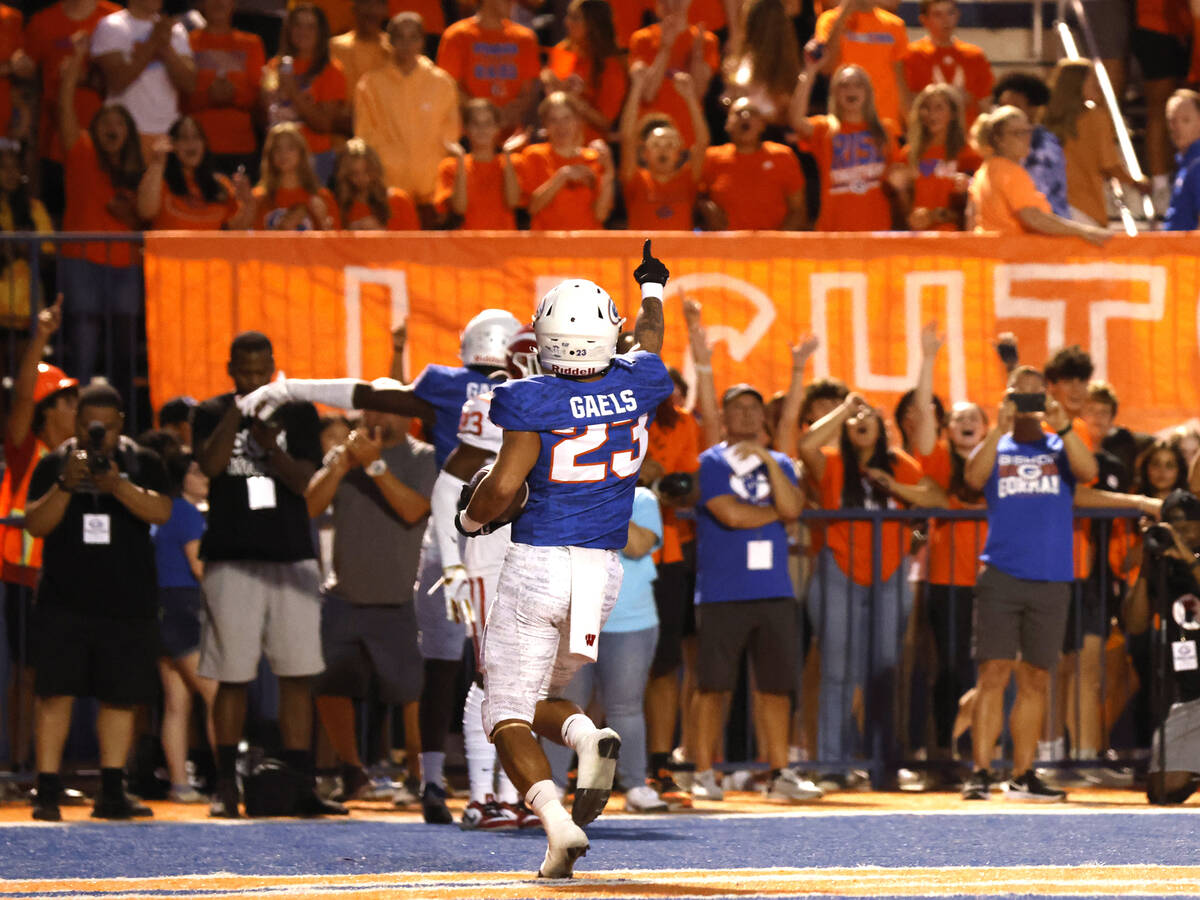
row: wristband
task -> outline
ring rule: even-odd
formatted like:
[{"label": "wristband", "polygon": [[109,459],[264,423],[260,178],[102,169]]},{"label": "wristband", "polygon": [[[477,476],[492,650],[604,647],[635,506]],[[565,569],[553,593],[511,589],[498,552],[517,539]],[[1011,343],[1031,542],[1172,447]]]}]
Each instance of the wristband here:
[{"label": "wristband", "polygon": [[704,372],[711,373],[713,369],[711,365],[705,365],[693,364],[693,369],[698,372]]},{"label": "wristband", "polygon": [[664,293],[665,285],[654,282],[645,282],[640,285],[641,289],[642,299],[656,299],[661,301]]},{"label": "wristband", "polygon": [[485,523],[480,523],[473,519],[467,514],[466,510],[459,511],[459,522],[465,532],[478,532],[483,528]]},{"label": "wristband", "polygon": [[388,464],[380,457],[364,467],[365,474],[373,478],[379,477],[388,471]]},{"label": "wristband", "polygon": [[1056,434],[1061,438],[1065,437],[1069,433],[1073,430],[1073,423],[1069,423],[1067,427],[1059,431],[1056,431]]}]

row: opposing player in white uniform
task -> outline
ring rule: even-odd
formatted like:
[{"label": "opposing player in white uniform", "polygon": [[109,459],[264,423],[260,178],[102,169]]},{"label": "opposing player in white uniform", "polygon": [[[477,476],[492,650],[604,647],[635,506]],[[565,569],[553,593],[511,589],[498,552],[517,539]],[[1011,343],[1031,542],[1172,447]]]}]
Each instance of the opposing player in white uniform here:
[{"label": "opposing player in white uniform", "polygon": [[[505,430],[500,453],[456,520],[465,535],[486,533],[494,521],[509,513],[527,486],[527,502],[512,526],[512,544],[505,557],[495,602],[487,614],[483,646],[485,693],[483,720],[507,773],[542,821],[549,843],[538,875],[553,878],[571,877],[575,860],[589,849],[582,827],[600,815],[611,791],[620,738],[611,728],[600,729],[574,704],[557,696],[584,662],[595,659],[597,636],[616,600],[622,573],[617,551],[625,545],[635,485],[647,447],[647,427],[658,404],[673,392],[673,384],[659,356],[663,333],[662,293],[669,273],[645,242],[643,260],[634,274],[644,297],[634,335],[641,350],[616,357],[616,340],[623,321],[605,290],[590,282],[572,279],[554,287],[539,303],[534,325],[543,375],[507,382],[493,392],[490,419]],[[535,733],[574,749],[579,759],[576,794],[571,814],[562,805]]]}]

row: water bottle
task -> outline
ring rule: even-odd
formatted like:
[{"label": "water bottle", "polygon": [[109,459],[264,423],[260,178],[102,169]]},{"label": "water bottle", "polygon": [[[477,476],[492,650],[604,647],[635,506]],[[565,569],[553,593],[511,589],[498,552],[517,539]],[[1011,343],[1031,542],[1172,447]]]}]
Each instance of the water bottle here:
[{"label": "water bottle", "polygon": [[[268,126],[273,126],[281,122],[292,122],[297,121],[298,117],[291,103],[282,96],[278,89],[278,80],[272,94],[273,98],[268,107]],[[283,56],[278,67],[278,76],[292,76],[294,69],[294,61],[292,56]]]}]

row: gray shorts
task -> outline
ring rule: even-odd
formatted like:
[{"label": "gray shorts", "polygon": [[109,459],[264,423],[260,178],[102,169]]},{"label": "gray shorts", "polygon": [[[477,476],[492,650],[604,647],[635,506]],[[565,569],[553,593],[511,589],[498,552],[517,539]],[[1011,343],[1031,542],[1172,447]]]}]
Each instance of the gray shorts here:
[{"label": "gray shorts", "polygon": [[388,705],[402,705],[419,699],[422,683],[422,661],[417,645],[416,617],[411,604],[391,606],[356,606],[333,594],[326,594],[322,617],[322,640],[326,669],[316,682],[315,694],[326,696],[366,698],[373,681],[378,685],[379,700]]},{"label": "gray shorts", "polygon": [[1200,774],[1200,699],[1184,703],[1176,703],[1171,707],[1165,725],[1166,741],[1165,766],[1159,766],[1159,745],[1161,730],[1155,730],[1149,771],[1184,772]]},{"label": "gray shorts", "polygon": [[448,620],[445,601],[441,586],[429,593],[432,587],[443,577],[440,553],[428,528],[422,544],[414,602],[414,606],[419,630],[418,637],[420,653],[424,659],[445,660],[459,660],[463,657],[464,643],[467,637],[465,625]]},{"label": "gray shorts", "polygon": [[1057,663],[1063,643],[1070,600],[1071,583],[1032,581],[1016,578],[992,566],[987,566],[976,580],[973,625],[973,658],[979,662],[996,659],[1020,659],[1038,668],[1050,669]]},{"label": "gray shorts", "polygon": [[324,670],[320,633],[321,607],[319,567],[314,559],[295,562],[227,561],[207,563],[203,582],[206,614],[201,632],[199,674],[225,683],[245,683],[255,680],[260,657],[264,652],[276,677],[300,677],[316,675]]}]

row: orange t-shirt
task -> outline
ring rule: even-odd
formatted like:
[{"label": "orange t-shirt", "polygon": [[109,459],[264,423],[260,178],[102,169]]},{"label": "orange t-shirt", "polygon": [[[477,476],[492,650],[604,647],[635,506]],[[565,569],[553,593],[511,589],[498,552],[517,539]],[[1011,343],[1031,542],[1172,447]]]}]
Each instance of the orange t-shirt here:
[{"label": "orange t-shirt", "polygon": [[[687,105],[672,83],[673,72],[690,71],[690,61],[696,41],[701,39],[699,29],[693,26],[679,35],[669,53],[666,72],[654,100],[644,100],[639,106],[639,117],[652,112],[659,112],[670,115],[681,135],[685,146],[691,146],[695,139],[695,133]],[[653,63],[662,45],[662,30],[660,25],[655,24],[634,33],[630,43],[630,63],[643,62],[648,66]],[[720,60],[716,35],[706,31],[703,36],[703,54],[705,63],[714,71],[718,68]]]},{"label": "orange t-shirt", "polygon": [[424,30],[429,35],[440,35],[446,30],[445,14],[440,0],[388,0],[388,18],[390,19],[401,12],[416,12],[422,17]]},{"label": "orange t-shirt", "polygon": [[759,149],[752,153],[739,153],[733,143],[707,148],[702,178],[708,195],[725,213],[729,230],[767,230],[780,228],[788,215],[787,198],[804,189],[804,178],[795,154],[785,145],[764,140]]},{"label": "orange t-shirt", "polygon": [[[108,0],[98,0],[97,6],[89,16],[76,21],[67,17],[60,1],[31,16],[25,32],[26,51],[38,66],[41,83],[41,119],[39,129],[40,156],[61,162],[65,156],[58,132],[57,112],[59,91],[61,82],[60,69],[64,60],[74,52],[70,36],[80,31],[90,35],[101,18],[120,11],[123,7]],[[86,128],[103,103],[102,95],[92,88],[82,84],[77,87],[74,98],[76,115],[81,128]]]},{"label": "orange t-shirt", "polygon": [[594,183],[565,184],[544,208],[531,218],[530,231],[600,229],[604,224],[596,218],[593,211],[603,170],[597,151],[583,147],[578,156],[571,158],[562,157],[547,143],[528,146],[514,163],[525,203],[536,189],[547,182],[557,170],[569,165],[585,165],[596,175]]},{"label": "orange t-shirt", "polygon": [[219,230],[237,214],[239,205],[231,181],[223,175],[217,173],[216,178],[225,193],[225,199],[212,202],[204,200],[190,177],[186,182],[189,189],[188,196],[180,196],[171,192],[165,183],[162,188],[162,204],[158,215],[154,218],[152,227],[157,230],[193,230],[200,231]]},{"label": "orange t-shirt", "polygon": [[[335,60],[329,59],[324,68],[303,90],[315,102],[348,101],[345,76],[340,64]],[[298,123],[312,154],[322,153],[333,149],[334,137],[333,133],[321,133],[313,131],[302,120]],[[297,58],[293,62],[295,79],[302,84],[312,60]],[[281,57],[275,56],[265,67],[277,73]]]},{"label": "orange t-shirt", "polygon": [[[387,231],[413,231],[422,229],[414,201],[408,193],[398,188],[388,188],[387,199],[389,210],[389,217],[385,225]],[[375,216],[366,202],[360,200],[352,203],[349,208],[341,217],[343,229],[353,229],[356,223]]]},{"label": "orange t-shirt", "polygon": [[1106,224],[1108,220],[1106,185],[1108,179],[1104,173],[1122,165],[1111,120],[1102,107],[1092,106],[1083,110],[1076,119],[1076,135],[1062,141],[1067,181],[1067,195],[1070,206],[1088,215],[1098,224]]},{"label": "orange t-shirt", "polygon": [[[987,532],[987,521],[947,521],[934,519],[929,537],[928,582],[937,585],[973,586],[980,566],[979,557],[986,542]],[[949,490],[952,477],[951,451],[947,441],[939,439],[931,455],[915,457],[924,473],[945,490]],[[986,503],[967,504],[952,495],[947,506],[951,509],[986,509]]]},{"label": "orange t-shirt", "polygon": [[455,23],[447,28],[439,44],[436,63],[454,78],[463,92],[471,98],[486,98],[501,108],[516,99],[526,84],[537,80],[540,69],[540,57],[536,35],[531,29],[505,19],[500,29],[484,29],[473,16]]},{"label": "orange t-shirt", "polygon": [[[6,437],[4,441],[5,455],[7,464],[0,489],[0,517],[23,516],[26,511],[28,489],[32,474],[38,462],[50,451],[31,429],[21,445],[14,445]],[[41,566],[42,541],[20,527],[0,525],[0,546],[2,553],[0,576],[6,582],[35,587]]]},{"label": "orange t-shirt", "polygon": [[1048,214],[1052,212],[1049,202],[1037,188],[1028,172],[1019,164],[998,155],[986,159],[973,178],[969,190],[969,196],[975,212],[975,232],[994,232],[1005,235],[1021,235],[1027,232],[1017,214],[1019,210],[1030,207],[1036,208]]},{"label": "orange t-shirt", "polygon": [[[18,49],[22,48],[24,43],[23,16],[19,11],[6,5],[0,4],[0,60],[8,61]],[[0,127],[6,135],[13,109],[12,100],[12,80],[10,76],[0,79]]]},{"label": "orange t-shirt", "polygon": [[[930,209],[948,208],[957,175],[974,173],[983,162],[978,154],[968,146],[964,147],[954,160],[945,159],[945,145],[931,145],[925,149],[919,161],[917,174],[914,180],[913,207]],[[930,230],[941,231],[958,231],[955,223],[945,222],[930,226]]]},{"label": "orange t-shirt", "polygon": [[[648,455],[662,465],[666,473],[679,472],[698,473],[701,438],[699,423],[690,413],[676,406],[677,421],[668,429],[657,420],[649,427]],[[662,546],[655,558],[658,563],[672,563],[683,561],[682,545],[694,539],[694,520],[678,517],[674,508],[660,504],[663,523],[663,537]]]},{"label": "orange t-shirt", "polygon": [[723,0],[693,0],[689,8],[687,17],[689,25],[703,25],[708,31],[719,31],[728,24]]},{"label": "orange t-shirt", "polygon": [[[136,190],[118,190],[113,184],[107,172],[103,169],[89,133],[83,129],[72,147],[68,148],[64,164],[66,205],[63,220],[63,231],[96,232],[129,232],[135,230],[113,214],[114,203],[123,203],[131,210],[136,210]],[[116,266],[129,266],[133,261],[133,249],[130,244],[121,242],[109,243],[63,244],[62,255],[69,258],[86,258],[92,262]]]},{"label": "orange t-shirt", "polygon": [[905,75],[908,86],[914,96],[927,86],[934,84],[947,84],[957,88],[966,97],[965,124],[969,127],[979,114],[981,102],[990,96],[994,82],[992,69],[984,51],[977,46],[952,38],[950,47],[937,47],[928,36],[910,44],[904,60]]},{"label": "orange t-shirt", "polygon": [[653,13],[654,9],[653,0],[610,0],[617,44],[624,48],[630,47],[631,36],[639,29],[643,27],[646,12]]},{"label": "orange t-shirt", "polygon": [[[261,39],[255,34],[234,30],[227,34],[213,34],[204,29],[191,31],[189,36],[197,72],[195,89],[186,97],[186,109],[198,122],[206,135],[211,151],[216,154],[251,154],[257,150],[257,141],[252,117],[258,103],[262,69],[266,59]],[[235,88],[231,105],[213,106],[209,99],[209,89],[221,74]]]},{"label": "orange t-shirt", "polygon": [[[851,577],[858,585],[870,585],[872,581],[872,524],[866,521],[850,522],[824,521],[815,525],[825,525],[825,545],[829,547],[840,569]],[[824,447],[820,450],[825,458],[825,469],[820,481],[816,486],[820,507],[824,509],[841,509],[844,472],[844,462],[838,448]],[[885,580],[894,575],[909,544],[905,536],[906,527],[901,522],[890,521],[882,523],[881,577]],[[917,484],[923,476],[920,466],[912,457],[900,450],[894,450],[893,477],[900,484]],[[890,508],[903,508],[903,504],[891,499],[887,502]]]},{"label": "orange t-shirt", "polygon": [[[255,187],[254,194],[257,208],[254,226],[256,230],[268,230],[276,227],[278,222],[294,207],[307,204],[312,195],[303,188],[288,188],[277,190],[270,198],[262,187]],[[327,188],[320,188],[316,195],[323,200],[333,221],[333,228],[340,227],[339,212],[332,194]],[[310,216],[294,229],[298,231],[315,230]]]},{"label": "orange t-shirt", "polygon": [[887,146],[880,148],[864,123],[842,123],[835,132],[830,116],[813,116],[808,119],[814,130],[812,135],[799,145],[813,154],[822,177],[820,209],[816,231],[883,231],[892,229],[891,208],[882,186],[888,168],[898,158],[896,126],[888,119],[882,122],[888,140]]},{"label": "orange t-shirt", "polygon": [[[586,54],[567,48],[567,42],[563,41],[551,49],[550,60],[551,68],[558,77],[564,79],[575,73],[585,82],[580,98],[601,113],[609,123],[614,123],[621,112],[628,85],[626,67],[618,56],[611,56],[606,61],[597,84],[593,80],[591,59]],[[584,143],[597,139],[607,139],[607,133],[612,127],[602,132],[585,123],[584,130]]]},{"label": "orange t-shirt", "polygon": [[[901,121],[905,121],[895,64],[903,61],[908,49],[907,31],[902,19],[890,12],[877,7],[869,11],[854,13],[847,17],[842,36],[841,50],[836,65],[856,64],[865,69],[873,85],[877,110],[880,117]],[[826,43],[840,10],[835,8],[822,13],[817,20],[815,30],[816,40]]]},{"label": "orange t-shirt", "polygon": [[693,213],[699,188],[693,175],[692,167],[687,163],[666,182],[657,182],[646,168],[638,168],[631,178],[623,184],[629,231],[690,231],[693,227]]},{"label": "orange t-shirt", "polygon": [[1180,37],[1184,37],[1192,33],[1192,18],[1187,0],[1136,0],[1136,24],[1138,28]]},{"label": "orange t-shirt", "polygon": [[[467,154],[464,161],[466,169],[467,210],[459,227],[464,230],[516,230],[516,223],[513,211],[504,201],[503,178],[503,162],[499,155],[485,164],[476,160],[472,154]],[[438,167],[434,204],[443,216],[447,213],[453,192],[457,169],[457,159],[448,156]]]}]

